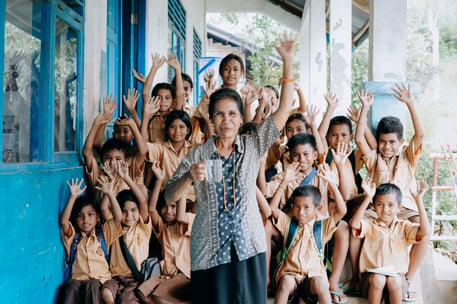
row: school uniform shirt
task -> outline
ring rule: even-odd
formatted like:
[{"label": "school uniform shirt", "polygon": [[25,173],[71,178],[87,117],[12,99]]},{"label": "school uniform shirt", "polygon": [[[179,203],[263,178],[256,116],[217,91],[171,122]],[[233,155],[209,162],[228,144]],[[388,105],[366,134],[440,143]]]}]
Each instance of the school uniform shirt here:
[{"label": "school uniform shirt", "polygon": [[[105,257],[104,252],[94,230],[94,231],[88,238],[84,233],[80,233],[80,240],[76,248],[75,256],[72,268],[70,279],[75,280],[81,280],[98,279],[103,283],[111,278],[111,274],[108,263]],[[113,220],[109,220],[101,226],[104,236],[107,249],[118,238],[119,233]],[[75,235],[75,229],[70,222],[71,236],[67,237],[61,228],[61,237],[67,256],[69,256]]]},{"label": "school uniform shirt", "polygon": [[[314,241],[313,232],[314,219],[301,226],[299,225],[292,243],[283,263],[279,269],[275,279],[277,283],[281,277],[287,274],[295,277],[298,281],[305,276],[311,277],[318,276],[326,277],[326,270]],[[333,215],[322,221],[322,246],[324,246],[332,237],[337,228]],[[284,239],[286,241],[289,224],[291,217],[280,210],[277,220],[273,220],[274,224],[280,232]]]},{"label": "school uniform shirt", "polygon": [[[328,208],[328,204],[329,198],[333,200],[334,196],[330,189],[328,189],[328,183],[324,179],[320,177],[316,174],[309,184],[318,188],[321,194],[321,201],[320,205],[322,206],[321,210],[318,213],[318,219],[323,219],[329,216]],[[307,175],[301,172],[298,172],[295,179],[287,184],[286,188],[282,194],[279,206],[280,209],[283,209],[293,192],[301,183],[305,179]],[[282,172],[272,177],[271,181],[267,183],[265,198],[272,198],[282,181],[285,175],[285,172]],[[334,170],[336,171],[336,167]]]},{"label": "school uniform shirt", "polygon": [[136,184],[140,185],[144,184],[144,167],[145,169],[144,159],[142,162],[138,162],[135,156],[135,154],[134,153],[131,157],[127,158],[127,160],[129,167],[129,175]]},{"label": "school uniform shirt", "polygon": [[353,235],[358,238],[364,238],[359,260],[360,273],[366,272],[371,268],[386,267],[391,266],[396,273],[403,274],[407,273],[409,262],[409,257],[408,246],[412,244],[417,243],[416,238],[419,228],[419,224],[411,222],[407,220],[399,220],[395,217],[389,228],[382,220],[369,218],[361,220],[361,229],[357,230],[353,229]]},{"label": "school uniform shirt", "polygon": [[[256,132],[246,135],[236,136],[233,153],[226,159],[222,157],[226,194],[224,199],[222,182],[208,181],[194,182],[196,197],[196,217],[193,225],[191,239],[191,271],[204,270],[231,262],[230,246],[233,246],[239,261],[243,261],[266,251],[265,233],[256,198],[256,179],[258,174],[260,159],[271,145],[279,136],[279,132],[270,115]],[[219,159],[215,143],[216,136],[212,136],[204,144],[193,149],[187,154],[172,177],[170,178],[169,183],[176,181],[190,170],[191,164],[211,159]],[[228,212],[224,209],[224,200],[226,201]],[[235,173],[235,180],[233,180],[232,168]],[[236,204],[234,204],[234,194],[236,198]],[[233,160],[236,164],[233,169]]]},{"label": "school uniform shirt", "polygon": [[[150,219],[146,225],[140,215],[139,221],[135,226],[129,227],[123,227],[122,232],[124,238],[124,242],[128,250],[135,261],[138,270],[141,270],[141,263],[148,257],[149,251],[149,242],[152,231],[152,225]],[[111,245],[110,268],[113,278],[115,276],[133,276],[133,275],[122,253],[119,238]]]},{"label": "school uniform shirt", "polygon": [[[101,176],[106,176],[105,172],[101,168],[94,157],[92,156],[91,161],[90,159],[91,163],[92,171],[90,171],[89,172],[87,164],[85,167],[86,172],[89,178],[94,190],[97,202],[100,202],[102,197],[103,197],[103,192],[94,188],[97,184],[98,178]],[[116,195],[120,192],[129,188],[125,181],[118,177],[115,178],[114,189],[114,194]]]},{"label": "school uniform shirt", "polygon": [[417,192],[417,187],[416,180],[414,176],[415,169],[419,160],[419,157],[422,151],[422,146],[415,148],[412,140],[407,147],[403,147],[399,155],[394,156],[390,159],[384,158],[375,150],[371,151],[369,155],[364,155],[363,157],[367,171],[377,186],[383,183],[392,183],[398,186],[401,190],[403,199],[402,203],[404,207],[417,211],[418,210],[414,199],[409,191]]},{"label": "school uniform shirt", "polygon": [[165,141],[165,124],[166,116],[162,117],[159,113],[156,113],[152,118],[148,126],[148,132],[149,142],[164,141]]},{"label": "school uniform shirt", "polygon": [[[182,160],[189,151],[189,150],[195,146],[187,141],[185,143],[181,150],[177,152],[170,141],[162,142],[163,141],[159,141],[152,143],[147,143],[148,147],[148,153],[146,156],[146,160],[149,162],[160,162],[160,167],[164,172],[165,175],[163,181],[161,188],[162,189],[165,187],[166,183],[176,170]],[[190,187],[187,192],[187,198],[194,202],[195,200],[195,193],[193,187]]]},{"label": "school uniform shirt", "polygon": [[190,258],[190,239],[193,223],[196,215],[192,213],[186,213],[188,220],[188,224],[184,224],[178,222],[172,225],[163,222],[162,218],[159,219],[159,224],[158,231],[154,231],[162,246],[163,259],[160,263],[162,274],[163,275],[174,277],[180,270],[186,277],[190,279],[190,267],[191,263]]}]

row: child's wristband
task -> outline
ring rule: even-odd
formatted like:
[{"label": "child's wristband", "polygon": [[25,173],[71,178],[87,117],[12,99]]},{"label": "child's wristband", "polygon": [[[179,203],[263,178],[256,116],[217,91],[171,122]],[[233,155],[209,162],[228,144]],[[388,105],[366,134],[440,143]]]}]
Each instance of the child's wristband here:
[{"label": "child's wristband", "polygon": [[295,77],[290,79],[288,78],[281,77],[280,80],[282,82],[291,83],[293,83],[297,80],[296,79]]},{"label": "child's wristband", "polygon": [[364,107],[363,106],[362,111],[369,111],[370,109],[370,107]]},{"label": "child's wristband", "polygon": [[279,184],[279,187],[283,189],[284,190],[288,189],[287,188],[285,185]]}]

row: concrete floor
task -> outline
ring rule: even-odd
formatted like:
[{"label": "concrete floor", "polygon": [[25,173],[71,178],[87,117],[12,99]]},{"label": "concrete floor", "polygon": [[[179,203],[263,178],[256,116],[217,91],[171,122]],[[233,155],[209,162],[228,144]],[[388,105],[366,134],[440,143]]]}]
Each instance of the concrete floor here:
[{"label": "concrete floor", "polygon": [[[421,304],[425,303],[440,304],[457,304],[457,266],[454,262],[434,251],[430,245],[425,258],[418,272],[412,282],[413,287],[417,291],[418,299],[416,302],[409,302],[407,303]],[[368,299],[357,297],[348,297],[348,303],[353,304],[368,304]],[[341,280],[343,282],[350,278],[350,262],[346,261]],[[274,304],[274,298],[268,299],[268,304]],[[300,304],[304,304],[304,301],[300,301]]]}]

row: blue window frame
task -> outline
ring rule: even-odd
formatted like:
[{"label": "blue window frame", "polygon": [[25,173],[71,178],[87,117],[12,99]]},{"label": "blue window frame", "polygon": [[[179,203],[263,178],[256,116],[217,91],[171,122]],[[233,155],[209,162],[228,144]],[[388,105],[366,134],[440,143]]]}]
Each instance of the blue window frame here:
[{"label": "blue window frame", "polygon": [[4,71],[1,81],[3,92],[0,98],[0,115],[3,127],[0,137],[0,146],[2,153],[0,171],[9,171],[56,166],[66,166],[79,163],[77,151],[81,151],[82,144],[83,112],[82,92],[83,74],[83,36],[84,22],[82,1],[50,1],[6,0],[0,7],[0,70]]},{"label": "blue window frame", "polygon": [[194,96],[193,97],[195,105],[199,102],[199,79],[198,75],[199,67],[199,63],[202,53],[202,44],[200,38],[194,28],[193,31],[193,64],[194,86],[194,93],[193,91]]},{"label": "blue window frame", "polygon": [[[169,30],[168,37],[169,53],[175,54],[179,62],[180,62],[182,71],[184,71],[185,63],[185,57],[186,35],[186,13],[182,4],[179,0],[168,0],[168,8]],[[174,77],[174,73],[173,69],[169,68],[169,82]]]}]

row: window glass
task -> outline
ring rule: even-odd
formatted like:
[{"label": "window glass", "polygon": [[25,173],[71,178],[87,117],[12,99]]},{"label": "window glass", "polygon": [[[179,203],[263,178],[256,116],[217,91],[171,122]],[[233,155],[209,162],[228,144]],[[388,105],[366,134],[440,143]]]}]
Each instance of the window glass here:
[{"label": "window glass", "polygon": [[54,149],[56,152],[63,151],[75,151],[75,134],[76,130],[75,119],[75,108],[77,97],[77,69],[78,33],[62,20],[57,17],[56,24],[55,63],[55,85],[54,108]]},{"label": "window glass", "polygon": [[40,54],[42,39],[42,29],[41,4],[27,0],[6,0],[6,6],[4,40],[3,105],[3,124],[2,163],[11,163],[38,161],[39,147],[38,139],[31,135],[31,127],[38,118],[39,111],[34,111],[39,108],[40,84]]}]

